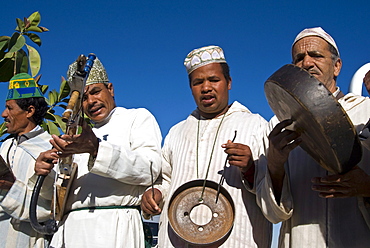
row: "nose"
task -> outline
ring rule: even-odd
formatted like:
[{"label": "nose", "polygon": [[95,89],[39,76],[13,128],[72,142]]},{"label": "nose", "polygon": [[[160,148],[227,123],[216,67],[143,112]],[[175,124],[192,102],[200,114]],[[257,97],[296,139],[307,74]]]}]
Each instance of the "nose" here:
[{"label": "nose", "polygon": [[305,55],[302,61],[302,68],[307,70],[313,67],[314,66],[314,62],[312,57],[308,55]]},{"label": "nose", "polygon": [[210,81],[209,80],[205,80],[202,85],[202,93],[206,93],[212,91],[212,85]]},{"label": "nose", "polygon": [[5,110],[3,111],[1,116],[3,117],[1,118],[7,118],[8,114],[7,113],[7,109],[3,109]]}]

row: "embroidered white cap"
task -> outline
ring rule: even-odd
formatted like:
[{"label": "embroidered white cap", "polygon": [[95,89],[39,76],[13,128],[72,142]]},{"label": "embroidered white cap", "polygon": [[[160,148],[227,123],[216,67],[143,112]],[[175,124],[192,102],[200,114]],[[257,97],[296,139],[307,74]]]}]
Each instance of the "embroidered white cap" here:
[{"label": "embroidered white cap", "polygon": [[213,45],[209,46],[207,46],[195,49],[188,54],[185,59],[184,64],[188,73],[189,74],[198,68],[211,63],[226,63],[224,53],[221,47]]}]

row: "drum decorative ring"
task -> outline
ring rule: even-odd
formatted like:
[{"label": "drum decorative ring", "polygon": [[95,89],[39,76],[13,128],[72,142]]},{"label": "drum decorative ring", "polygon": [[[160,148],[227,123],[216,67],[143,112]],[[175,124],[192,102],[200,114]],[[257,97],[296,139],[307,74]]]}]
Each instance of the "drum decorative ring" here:
[{"label": "drum decorative ring", "polygon": [[326,170],[333,173],[344,173],[348,171],[361,160],[362,154],[361,145],[355,129],[351,121],[339,103],[327,88],[313,76],[305,70],[294,65],[289,64],[282,67],[271,76],[265,83],[264,88],[266,97],[271,108],[279,120],[292,119],[294,124],[286,128],[300,133],[302,140],[301,147]]},{"label": "drum decorative ring", "polygon": [[184,184],[177,189],[170,200],[168,212],[169,222],[170,226],[179,238],[192,245],[202,246],[215,244],[220,245],[226,240],[232,230],[235,214],[235,208],[231,197],[225,188],[221,186],[218,200],[216,204],[217,189],[219,185],[215,182],[207,180],[206,181],[202,200],[201,198],[204,182],[204,180],[195,180]]}]

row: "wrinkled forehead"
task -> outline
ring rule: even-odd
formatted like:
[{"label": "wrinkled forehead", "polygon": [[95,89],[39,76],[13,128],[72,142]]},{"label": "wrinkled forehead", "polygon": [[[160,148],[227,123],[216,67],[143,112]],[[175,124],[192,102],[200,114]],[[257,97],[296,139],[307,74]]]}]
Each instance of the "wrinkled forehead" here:
[{"label": "wrinkled forehead", "polygon": [[329,48],[329,44],[323,39],[319,37],[315,36],[310,36],[303,38],[296,42],[292,48],[292,57],[293,57],[298,54],[309,52],[323,52],[327,51],[330,52]]}]

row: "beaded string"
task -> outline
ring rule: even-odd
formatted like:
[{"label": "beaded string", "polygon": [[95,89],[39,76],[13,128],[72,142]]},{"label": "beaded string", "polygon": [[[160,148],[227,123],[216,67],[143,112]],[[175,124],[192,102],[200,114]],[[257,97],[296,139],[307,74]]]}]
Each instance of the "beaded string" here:
[{"label": "beaded string", "polygon": [[[227,112],[226,111],[222,118],[216,132],[215,138],[213,144],[209,161],[205,177],[203,185],[203,187],[200,199],[199,200],[200,202],[203,201],[203,196],[205,189],[206,182],[208,175],[214,150],[217,139],[221,125],[222,124],[224,119]],[[196,158],[197,176],[199,179],[199,166],[198,162],[199,162],[198,158],[199,142],[200,124],[200,115],[198,120],[197,135],[197,143]]]}]

